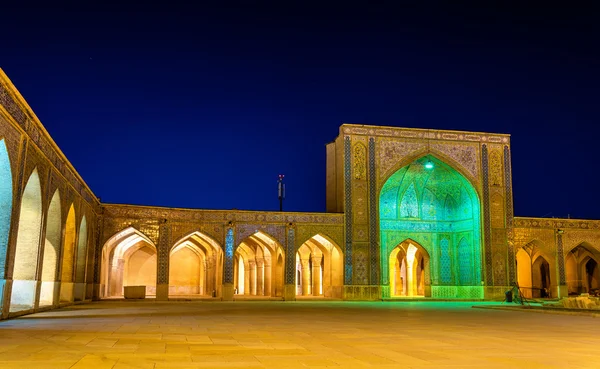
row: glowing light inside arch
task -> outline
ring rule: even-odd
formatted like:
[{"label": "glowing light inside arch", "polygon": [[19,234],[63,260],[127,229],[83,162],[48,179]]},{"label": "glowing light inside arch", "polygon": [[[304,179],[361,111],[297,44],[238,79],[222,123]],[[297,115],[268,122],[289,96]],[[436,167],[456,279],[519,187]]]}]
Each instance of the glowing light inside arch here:
[{"label": "glowing light inside arch", "polygon": [[412,239],[419,243],[431,257],[430,280],[432,297],[453,298],[483,298],[483,289],[481,285],[481,246],[480,205],[478,195],[471,183],[455,169],[431,155],[427,155],[396,171],[383,185],[379,199],[381,243],[381,260],[383,284],[390,285],[390,256],[395,247],[407,239]]}]

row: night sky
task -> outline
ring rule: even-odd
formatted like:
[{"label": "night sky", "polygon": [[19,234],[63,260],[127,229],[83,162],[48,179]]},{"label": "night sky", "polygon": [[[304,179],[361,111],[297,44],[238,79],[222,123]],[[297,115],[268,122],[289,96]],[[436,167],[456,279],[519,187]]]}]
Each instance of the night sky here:
[{"label": "night sky", "polygon": [[325,211],[325,144],[335,139],[342,122],[406,127],[511,133],[515,215],[600,219],[598,143],[600,63],[600,14],[592,8],[552,8],[547,1],[538,7],[505,6],[469,8],[433,5],[420,9],[416,1],[393,6],[294,6],[284,1],[263,6],[249,5],[210,6],[169,1],[159,5],[90,5],[80,2],[67,7],[53,1],[46,9],[23,4],[20,9],[2,6],[2,40],[0,48],[0,66],[18,88],[67,157],[102,202],[212,209],[278,210],[276,175],[284,172],[288,189],[284,211]]}]

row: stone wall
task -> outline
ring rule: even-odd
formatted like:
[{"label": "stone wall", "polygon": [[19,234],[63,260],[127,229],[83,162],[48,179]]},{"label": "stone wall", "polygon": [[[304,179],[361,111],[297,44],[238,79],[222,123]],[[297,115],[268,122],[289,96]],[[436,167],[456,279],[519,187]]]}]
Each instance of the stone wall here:
[{"label": "stone wall", "polygon": [[[0,236],[0,293],[2,310],[1,317],[55,307],[59,305],[59,293],[62,288],[68,297],[67,302],[90,299],[92,295],[93,267],[93,252],[97,237],[97,221],[100,203],[52,139],[28,105],[4,73],[0,69],[0,153],[5,149],[4,159],[9,163],[1,181],[5,184],[0,192],[11,193],[12,200],[1,205],[0,222],[7,225]],[[70,256],[72,275],[67,285],[61,285],[61,274],[63,266],[63,243],[68,214],[71,208],[74,212],[73,225],[76,230],[74,254]],[[16,300],[30,288],[33,301],[20,307],[11,302],[11,295]],[[13,278],[14,270],[29,269],[26,280]],[[19,237],[19,230],[35,229],[38,234]],[[42,308],[39,302],[41,293],[46,302]],[[35,219],[34,224],[27,222],[19,223],[24,219]],[[42,288],[42,276],[45,272],[44,283]],[[30,247],[33,241],[36,247]]]}]

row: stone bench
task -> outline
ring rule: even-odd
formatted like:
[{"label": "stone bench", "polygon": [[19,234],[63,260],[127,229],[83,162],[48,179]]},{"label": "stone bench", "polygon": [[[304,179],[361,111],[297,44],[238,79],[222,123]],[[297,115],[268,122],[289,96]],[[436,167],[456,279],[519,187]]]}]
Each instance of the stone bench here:
[{"label": "stone bench", "polygon": [[124,289],[124,298],[127,299],[145,299],[146,291],[146,286],[125,286]]}]

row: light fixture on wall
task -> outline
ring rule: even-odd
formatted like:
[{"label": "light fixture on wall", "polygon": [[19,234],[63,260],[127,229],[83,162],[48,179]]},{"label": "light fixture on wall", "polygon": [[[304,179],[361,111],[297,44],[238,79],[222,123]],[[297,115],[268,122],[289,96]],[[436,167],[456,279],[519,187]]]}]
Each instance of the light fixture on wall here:
[{"label": "light fixture on wall", "polygon": [[[424,165],[427,170],[433,169],[434,165],[430,158],[429,156],[427,161]],[[428,130],[426,134],[427,140],[427,153],[428,157],[430,154],[430,151],[429,132]]]}]

